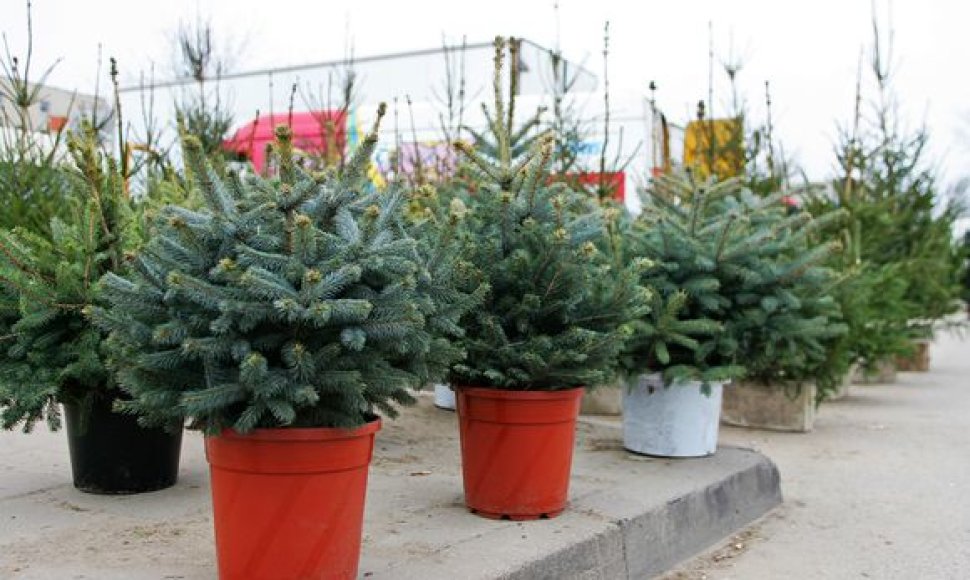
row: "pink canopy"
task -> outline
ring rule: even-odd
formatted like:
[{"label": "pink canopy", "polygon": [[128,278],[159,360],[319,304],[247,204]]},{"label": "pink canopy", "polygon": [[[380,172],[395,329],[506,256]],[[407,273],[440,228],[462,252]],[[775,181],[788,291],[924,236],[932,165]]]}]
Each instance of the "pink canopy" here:
[{"label": "pink canopy", "polygon": [[275,140],[274,131],[278,125],[290,125],[293,135],[294,147],[316,155],[327,155],[330,142],[334,143],[338,151],[343,151],[346,141],[346,115],[340,111],[309,111],[290,114],[263,115],[239,128],[232,137],[223,143],[224,149],[242,155],[251,161],[256,171],[262,172],[266,162],[266,146]]}]

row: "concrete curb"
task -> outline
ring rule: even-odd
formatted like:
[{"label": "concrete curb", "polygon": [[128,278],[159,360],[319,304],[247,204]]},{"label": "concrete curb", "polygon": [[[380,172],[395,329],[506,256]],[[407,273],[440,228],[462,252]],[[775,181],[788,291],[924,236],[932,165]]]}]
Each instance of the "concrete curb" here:
[{"label": "concrete curb", "polygon": [[[424,580],[444,578],[475,580],[594,580],[643,579],[660,574],[727,537],[782,503],[779,472],[772,461],[753,450],[722,446],[714,456],[694,459],[671,459],[637,456],[622,449],[620,424],[612,419],[582,416],[578,429],[569,507],[559,518],[529,522],[489,521],[468,515],[455,479],[435,477],[426,481],[426,492],[440,496],[453,489],[450,502],[417,507],[411,516],[423,524],[396,527],[392,536],[374,534],[365,549],[361,569],[363,579]],[[420,505],[421,498],[409,494],[407,500]]]},{"label": "concrete curb", "polygon": [[[565,579],[602,580],[624,578],[649,578],[669,570],[682,561],[704,550],[765,514],[782,503],[779,471],[768,457],[760,456],[756,462],[705,487],[671,499],[662,505],[645,511],[638,511],[631,505],[612,516],[602,533],[545,556],[514,572],[501,576],[503,580]],[[582,498],[582,503],[616,504],[618,498],[609,494]]]}]

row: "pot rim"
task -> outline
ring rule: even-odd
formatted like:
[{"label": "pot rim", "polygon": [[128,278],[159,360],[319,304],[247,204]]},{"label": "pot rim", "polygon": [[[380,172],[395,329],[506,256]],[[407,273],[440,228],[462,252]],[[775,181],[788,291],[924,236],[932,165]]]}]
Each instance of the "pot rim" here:
[{"label": "pot rim", "polygon": [[[699,380],[691,379],[673,383],[667,385],[663,380],[663,373],[658,371],[651,371],[634,375],[632,374],[625,378],[623,382],[627,385],[633,384],[635,387],[643,379],[654,381],[661,381],[665,388],[682,388],[687,387],[691,388],[703,385],[703,381]],[[740,382],[736,379],[729,379],[725,381],[711,381],[709,384],[713,387],[719,386],[724,387],[731,386]]]},{"label": "pot rim", "polygon": [[502,399],[533,400],[573,399],[581,397],[587,387],[582,386],[556,390],[520,390],[460,385],[453,385],[454,391],[481,398]]},{"label": "pot rim", "polygon": [[327,427],[297,427],[261,428],[255,429],[245,434],[241,434],[230,428],[224,430],[217,435],[206,435],[207,438],[214,437],[235,440],[266,441],[327,441],[356,438],[373,434],[380,430],[382,426],[382,420],[379,416],[361,426],[351,428]]}]

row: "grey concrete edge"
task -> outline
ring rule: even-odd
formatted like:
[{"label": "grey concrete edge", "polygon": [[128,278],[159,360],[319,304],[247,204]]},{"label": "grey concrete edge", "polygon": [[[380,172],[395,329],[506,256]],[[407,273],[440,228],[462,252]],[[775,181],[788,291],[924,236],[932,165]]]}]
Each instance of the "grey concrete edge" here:
[{"label": "grey concrete edge", "polygon": [[502,576],[502,580],[612,580],[626,578],[639,580],[652,577],[672,569],[679,563],[703,551],[764,515],[782,503],[779,470],[767,456],[760,455],[755,463],[710,485],[669,501],[664,505],[626,519],[613,520],[603,532],[529,563],[521,568]]}]

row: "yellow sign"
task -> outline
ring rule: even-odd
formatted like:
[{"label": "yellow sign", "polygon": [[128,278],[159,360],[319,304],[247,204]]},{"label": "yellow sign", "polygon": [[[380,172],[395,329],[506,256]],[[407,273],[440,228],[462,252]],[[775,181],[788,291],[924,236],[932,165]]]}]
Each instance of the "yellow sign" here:
[{"label": "yellow sign", "polygon": [[744,171],[745,155],[743,127],[740,119],[716,119],[712,120],[698,120],[690,122],[685,130],[683,163],[685,167],[693,171],[698,177],[705,179],[713,173],[721,180],[740,175]]}]

